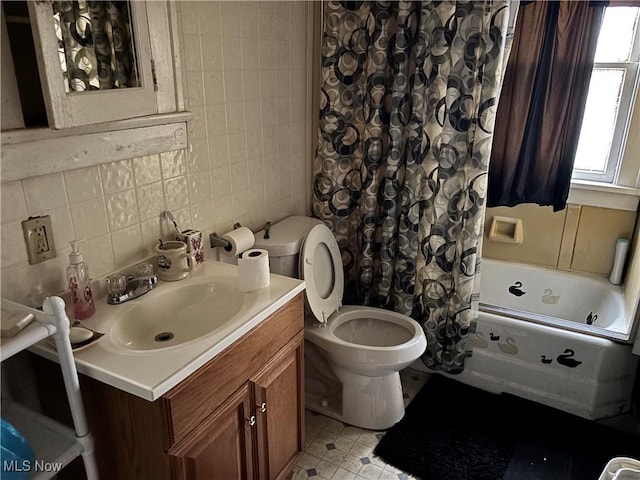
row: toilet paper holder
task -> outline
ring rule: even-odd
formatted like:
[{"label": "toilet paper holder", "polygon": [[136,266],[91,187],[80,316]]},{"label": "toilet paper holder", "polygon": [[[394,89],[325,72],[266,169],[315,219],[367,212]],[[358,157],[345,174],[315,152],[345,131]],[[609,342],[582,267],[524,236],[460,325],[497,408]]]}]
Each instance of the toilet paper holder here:
[{"label": "toilet paper holder", "polygon": [[220,237],[217,233],[214,232],[209,235],[210,243],[211,248],[221,247],[228,252],[231,251],[231,243],[226,240]]},{"label": "toilet paper holder", "polygon": [[[209,235],[210,243],[211,248],[221,247],[227,252],[231,251],[232,247],[229,241],[226,240],[221,237],[215,232],[214,232]],[[235,230],[241,227],[241,224],[238,222],[233,224],[233,229]]]}]

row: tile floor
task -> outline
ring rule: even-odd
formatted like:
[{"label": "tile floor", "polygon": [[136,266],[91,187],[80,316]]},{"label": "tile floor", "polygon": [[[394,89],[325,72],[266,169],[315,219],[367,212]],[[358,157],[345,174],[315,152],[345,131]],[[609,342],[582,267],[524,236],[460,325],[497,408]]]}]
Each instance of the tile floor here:
[{"label": "tile floor", "polygon": [[[373,454],[373,450],[383,436],[384,432],[371,431],[351,426],[322,415],[306,410],[306,434],[305,451],[293,471],[293,480],[310,478],[314,480],[350,480],[354,479],[379,480],[406,480],[416,478],[389,465]],[[401,377],[405,407],[412,400],[427,380],[430,375],[411,369],[406,369],[401,372]]]}]

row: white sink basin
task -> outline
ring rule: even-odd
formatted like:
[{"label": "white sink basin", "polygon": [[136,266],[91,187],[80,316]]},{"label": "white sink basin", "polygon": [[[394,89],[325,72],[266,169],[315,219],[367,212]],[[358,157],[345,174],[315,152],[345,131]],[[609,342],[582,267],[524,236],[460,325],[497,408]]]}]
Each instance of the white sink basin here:
[{"label": "white sink basin", "polygon": [[[303,291],[304,281],[272,274],[270,285],[252,292],[244,293],[238,290],[238,266],[207,260],[185,279],[175,282],[160,282],[151,292],[119,305],[109,305],[105,297],[96,298],[96,314],[84,322],[87,327],[105,334],[95,342],[74,352],[76,366],[80,373],[149,401],[155,401],[217,355],[222,352]],[[45,341],[32,347],[35,352],[54,361],[58,359],[55,349]],[[71,319],[71,305],[66,305]]]},{"label": "white sink basin", "polygon": [[243,306],[246,296],[234,287],[221,282],[206,283],[187,285],[163,292],[152,292],[131,302],[135,304],[118,318],[111,329],[111,340],[120,347],[135,351],[148,351],[174,347],[193,340],[199,339],[220,329],[231,322]]}]

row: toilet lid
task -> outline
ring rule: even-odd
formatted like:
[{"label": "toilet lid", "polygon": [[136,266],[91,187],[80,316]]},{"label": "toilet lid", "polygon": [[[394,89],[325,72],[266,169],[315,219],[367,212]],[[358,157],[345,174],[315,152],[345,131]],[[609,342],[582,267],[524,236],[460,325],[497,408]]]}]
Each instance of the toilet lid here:
[{"label": "toilet lid", "polygon": [[323,224],[319,224],[311,228],[305,239],[300,251],[300,275],[306,283],[306,296],[308,305],[318,321],[324,323],[332,313],[338,310],[342,303],[344,280],[343,268],[340,251],[333,233]]}]

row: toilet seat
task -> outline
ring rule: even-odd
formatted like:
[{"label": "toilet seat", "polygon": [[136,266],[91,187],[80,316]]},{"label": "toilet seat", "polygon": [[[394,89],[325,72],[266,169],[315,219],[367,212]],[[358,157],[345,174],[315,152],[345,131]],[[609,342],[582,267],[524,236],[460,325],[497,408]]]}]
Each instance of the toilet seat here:
[{"label": "toilet seat", "polygon": [[301,278],[306,281],[306,295],[307,303],[317,321],[321,323],[326,323],[330,316],[342,306],[342,300],[344,285],[344,276],[341,256],[334,234],[323,224],[318,224],[311,228],[303,242],[301,249],[299,270]]}]

